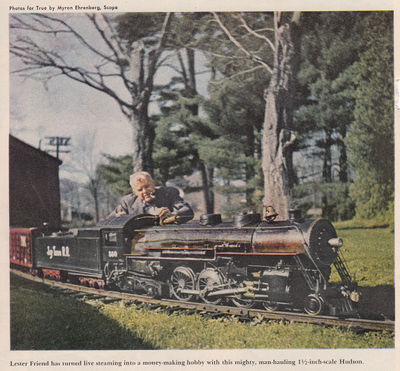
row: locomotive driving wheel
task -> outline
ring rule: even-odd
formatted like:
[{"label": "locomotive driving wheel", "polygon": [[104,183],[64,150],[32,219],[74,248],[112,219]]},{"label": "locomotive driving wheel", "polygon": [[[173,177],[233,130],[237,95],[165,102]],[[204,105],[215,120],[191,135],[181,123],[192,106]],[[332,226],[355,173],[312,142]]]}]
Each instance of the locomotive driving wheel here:
[{"label": "locomotive driving wheel", "polygon": [[304,305],[304,309],[307,314],[312,315],[316,315],[320,314],[323,309],[324,303],[324,302],[321,296],[317,294],[310,294],[305,298]]},{"label": "locomotive driving wheel", "polygon": [[[237,307],[244,308],[251,308],[255,305],[255,301],[253,299],[244,297],[243,294],[239,293],[241,294],[235,294],[234,297],[231,298],[231,302]],[[242,288],[245,286],[243,282],[237,283],[239,282],[237,282],[234,287],[238,288]],[[244,277],[241,278],[244,279]]]},{"label": "locomotive driving wheel", "polygon": [[262,304],[264,308],[268,311],[273,312],[278,310],[279,306],[279,304],[271,301],[263,301]]},{"label": "locomotive driving wheel", "polygon": [[206,268],[201,271],[198,277],[197,284],[197,290],[201,291],[200,296],[203,301],[207,303],[217,304],[221,302],[222,298],[217,296],[213,296],[209,297],[208,294],[212,292],[215,288],[220,287],[224,284],[224,279],[222,275],[216,269],[212,268]]},{"label": "locomotive driving wheel", "polygon": [[195,275],[192,269],[188,267],[182,266],[177,266],[172,273],[170,279],[170,288],[173,296],[179,300],[188,301],[192,299],[194,295],[192,294],[182,293],[181,290],[185,289],[194,290],[195,286]]},{"label": "locomotive driving wheel", "polygon": [[232,298],[231,300],[233,304],[237,307],[242,308],[252,308],[255,304],[256,303],[252,300],[250,299],[245,299],[238,297],[236,298]]}]

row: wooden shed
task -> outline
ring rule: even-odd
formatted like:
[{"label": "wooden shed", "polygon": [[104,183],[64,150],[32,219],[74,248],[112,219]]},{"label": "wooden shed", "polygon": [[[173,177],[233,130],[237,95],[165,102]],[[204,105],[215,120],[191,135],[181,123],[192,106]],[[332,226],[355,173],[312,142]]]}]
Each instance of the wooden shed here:
[{"label": "wooden shed", "polygon": [[45,152],[35,148],[10,135],[9,138],[9,196],[10,218],[10,225],[22,227],[31,227],[40,226],[46,221],[51,228],[60,228],[60,199],[59,176],[59,167],[63,162]]}]

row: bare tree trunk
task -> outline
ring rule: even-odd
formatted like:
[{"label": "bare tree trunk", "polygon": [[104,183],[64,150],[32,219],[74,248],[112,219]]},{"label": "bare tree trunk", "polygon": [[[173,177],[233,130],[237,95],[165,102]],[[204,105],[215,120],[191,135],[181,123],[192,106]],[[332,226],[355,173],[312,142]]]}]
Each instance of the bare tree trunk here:
[{"label": "bare tree trunk", "polygon": [[[255,137],[253,128],[250,124],[247,131],[246,139],[245,154],[246,158],[254,158],[255,154]],[[251,202],[251,197],[254,191],[254,187],[249,188],[250,180],[254,175],[255,169],[253,164],[245,163],[245,177],[247,186],[245,191],[246,195],[246,201],[249,205]]]},{"label": "bare tree trunk", "polygon": [[99,221],[99,201],[97,184],[94,184],[93,192],[93,196],[95,207],[95,220],[97,224]]},{"label": "bare tree trunk", "polygon": [[293,40],[291,27],[295,25],[287,23],[280,24],[279,13],[274,13],[275,33],[275,43],[274,64],[271,78],[268,89],[265,96],[266,102],[265,118],[264,118],[262,167],[264,174],[264,203],[266,206],[271,205],[275,208],[279,215],[279,219],[287,219],[290,202],[290,187],[289,172],[291,165],[289,162],[291,158],[289,149],[290,145],[294,143],[295,138],[291,132],[294,86],[293,82],[295,70],[294,62],[296,58],[297,40]]},{"label": "bare tree trunk", "polygon": [[133,134],[133,153],[132,158],[134,172],[144,170],[152,173],[153,169],[152,153],[154,140],[155,136],[154,129],[151,125],[148,113],[148,109],[154,85],[154,77],[158,68],[157,65],[165,43],[167,33],[169,29],[171,21],[171,14],[167,13],[164,20],[160,38],[154,49],[146,52],[143,41],[139,40],[132,43],[129,60],[132,82],[131,90],[132,98],[132,107],[131,123]]},{"label": "bare tree trunk", "polygon": [[322,172],[323,180],[328,183],[332,182],[332,152],[331,154],[332,137],[331,133],[329,130],[325,130],[325,142],[322,144],[324,145],[323,150],[324,151],[323,156],[323,170]]},{"label": "bare tree trunk", "polygon": [[341,139],[338,143],[340,155],[339,156],[339,180],[344,183],[348,182],[348,166],[347,151],[345,143],[346,133],[347,135],[347,129],[345,125],[343,125],[340,130],[341,135]]},{"label": "bare tree trunk", "polygon": [[132,146],[133,150],[132,155],[132,159],[134,172],[143,170],[147,171],[151,173],[153,169],[152,158],[152,149],[154,138],[154,134],[152,129],[150,125],[146,107],[146,109],[134,110],[131,121],[132,133]]},{"label": "bare tree trunk", "polygon": [[91,178],[88,183],[86,187],[88,190],[93,199],[94,206],[95,210],[95,219],[96,223],[99,222],[99,183],[97,179]]},{"label": "bare tree trunk", "polygon": [[201,167],[202,185],[205,204],[206,214],[210,214],[214,213],[214,194],[212,188],[213,169],[211,169],[207,168],[202,161],[200,165]]},{"label": "bare tree trunk", "polygon": [[[214,213],[214,203],[213,180],[213,169],[208,167],[199,159],[198,160],[200,167],[205,208],[207,214]],[[193,49],[189,48],[185,48],[187,60],[187,72],[182,62],[182,71],[185,78],[184,79],[186,94],[190,97],[194,97],[198,94],[196,84],[195,61],[195,53]],[[194,116],[198,116],[199,112],[199,108],[198,104],[193,104],[187,107]]]}]

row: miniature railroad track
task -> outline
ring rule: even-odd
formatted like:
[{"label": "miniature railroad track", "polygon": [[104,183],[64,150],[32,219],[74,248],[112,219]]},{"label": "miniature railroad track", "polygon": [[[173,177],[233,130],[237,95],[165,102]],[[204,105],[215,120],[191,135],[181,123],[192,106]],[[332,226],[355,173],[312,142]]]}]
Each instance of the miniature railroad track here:
[{"label": "miniature railroad track", "polygon": [[354,318],[342,318],[331,316],[311,316],[304,313],[288,312],[279,311],[271,312],[262,309],[246,308],[210,304],[198,302],[185,302],[177,300],[167,299],[157,299],[135,294],[101,289],[97,289],[79,285],[46,279],[31,275],[31,274],[12,269],[9,271],[15,275],[33,281],[45,284],[58,289],[60,294],[69,295],[93,300],[100,299],[106,302],[122,300],[130,302],[141,303],[145,304],[151,308],[164,308],[170,310],[181,310],[190,311],[193,313],[205,313],[212,317],[217,317],[223,315],[230,315],[243,319],[276,320],[292,322],[297,322],[344,327],[356,329],[394,332],[394,321],[384,320],[374,320]]}]

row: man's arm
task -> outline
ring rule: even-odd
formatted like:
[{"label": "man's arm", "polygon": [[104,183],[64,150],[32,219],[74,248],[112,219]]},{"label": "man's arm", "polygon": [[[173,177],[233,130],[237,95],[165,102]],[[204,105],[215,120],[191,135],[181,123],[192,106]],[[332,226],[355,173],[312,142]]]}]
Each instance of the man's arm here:
[{"label": "man's arm", "polygon": [[189,221],[194,218],[194,213],[190,205],[180,197],[179,192],[176,188],[171,188],[171,197],[170,195],[172,202],[172,213],[176,214],[178,216],[177,221],[179,223],[184,223]]},{"label": "man's arm", "polygon": [[117,206],[107,217],[107,218],[114,217],[118,217],[124,215],[129,214],[129,204],[134,202],[132,195],[127,195],[122,198],[121,198],[120,202]]}]

